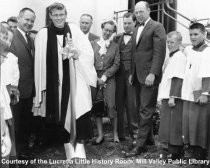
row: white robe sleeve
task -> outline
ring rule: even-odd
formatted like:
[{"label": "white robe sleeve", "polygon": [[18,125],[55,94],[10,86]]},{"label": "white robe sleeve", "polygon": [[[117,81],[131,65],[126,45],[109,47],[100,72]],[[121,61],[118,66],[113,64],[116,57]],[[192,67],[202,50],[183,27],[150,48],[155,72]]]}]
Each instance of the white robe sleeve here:
[{"label": "white robe sleeve", "polygon": [[210,76],[210,47],[207,47],[203,52],[204,55],[203,55],[199,70],[199,77],[202,78],[209,78]]},{"label": "white robe sleeve", "polygon": [[75,99],[75,103],[76,119],[83,115],[87,112],[91,110],[92,106],[92,103],[90,86],[96,87],[97,77],[96,71],[94,65],[94,55],[92,47],[89,41],[81,31],[76,25],[71,24],[69,25],[71,30],[73,43],[75,48],[78,50],[79,54],[79,59],[75,60],[76,76],[76,86]]},{"label": "white robe sleeve", "polygon": [[9,54],[11,54],[10,58],[11,56],[11,61],[12,75],[11,85],[16,86],[18,86],[20,74],[19,72],[18,59],[16,56],[11,53]]},{"label": "white robe sleeve", "polygon": [[40,30],[36,36],[35,41],[35,60],[34,71],[35,85],[36,95],[34,99],[34,107],[39,107],[41,102],[42,102],[42,91],[46,90],[46,61],[47,43],[47,28],[44,28]]},{"label": "white robe sleeve", "polygon": [[186,57],[181,51],[176,53],[175,53],[171,61],[170,66],[170,72],[168,78],[171,79],[175,77],[182,79],[183,79],[186,66],[187,60],[186,61]]},{"label": "white robe sleeve", "polygon": [[88,85],[95,87],[96,87],[97,77],[96,71],[94,67],[94,53],[90,42],[76,25],[71,24],[69,25],[72,32],[72,37],[74,45],[78,50],[79,52],[79,58],[77,62],[76,60],[76,65],[80,72],[82,74],[86,81]]},{"label": "white robe sleeve", "polygon": [[19,80],[19,73],[18,58],[14,55],[12,53],[8,53],[7,55],[7,59],[3,62],[2,66],[3,68],[1,72],[3,77],[4,77],[4,81],[5,85],[9,85],[18,86]]}]

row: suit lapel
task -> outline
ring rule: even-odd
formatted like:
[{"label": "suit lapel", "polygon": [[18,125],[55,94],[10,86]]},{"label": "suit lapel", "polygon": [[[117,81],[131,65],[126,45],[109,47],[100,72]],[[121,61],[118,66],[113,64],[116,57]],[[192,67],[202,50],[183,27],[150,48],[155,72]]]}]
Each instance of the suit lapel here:
[{"label": "suit lapel", "polygon": [[132,44],[133,42],[133,46],[134,46],[138,45],[136,43],[137,34],[139,26],[137,26],[134,31],[132,36],[133,40]]},{"label": "suit lapel", "polygon": [[[139,45],[142,38],[146,32],[147,31],[149,30],[152,24],[152,20],[150,19],[143,29],[140,36],[137,44],[136,47]],[[138,32],[138,29],[137,30]]]},{"label": "suit lapel", "polygon": [[22,41],[22,42],[29,51],[28,45],[25,39],[21,33],[20,33],[18,29],[17,30],[17,35],[20,41]]},{"label": "suit lapel", "polygon": [[[25,39],[21,33],[20,33],[18,29],[17,30],[17,35],[20,41],[22,41],[22,42],[29,52],[32,57],[33,57],[32,52],[33,54],[34,47],[32,44],[32,51],[30,51],[30,49]],[[31,39],[30,39],[31,41],[33,40]]]},{"label": "suit lapel", "polygon": [[90,32],[88,36],[89,41],[93,40],[92,39],[92,36]]},{"label": "suit lapel", "polygon": [[123,33],[119,38],[117,42],[120,48],[122,44],[122,42],[124,42],[123,38],[124,36],[124,35]]}]

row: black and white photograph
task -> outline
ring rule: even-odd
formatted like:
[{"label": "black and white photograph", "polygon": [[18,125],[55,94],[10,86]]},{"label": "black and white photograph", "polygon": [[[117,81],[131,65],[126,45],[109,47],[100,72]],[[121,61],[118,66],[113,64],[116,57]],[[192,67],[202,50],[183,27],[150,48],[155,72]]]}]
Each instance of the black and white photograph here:
[{"label": "black and white photograph", "polygon": [[1,145],[0,168],[122,168],[126,167],[133,168],[210,168],[210,7],[210,0],[65,0],[1,0],[0,23],[0,90]]}]

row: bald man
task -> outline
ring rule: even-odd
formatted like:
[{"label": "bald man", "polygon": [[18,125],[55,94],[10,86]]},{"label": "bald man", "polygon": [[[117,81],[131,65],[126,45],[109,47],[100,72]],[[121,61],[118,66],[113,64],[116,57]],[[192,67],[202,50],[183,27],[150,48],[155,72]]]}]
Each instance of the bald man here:
[{"label": "bald man", "polygon": [[86,35],[89,40],[89,41],[93,41],[100,38],[99,37],[99,36],[96,35],[92,33],[90,33],[90,30],[93,23],[93,19],[91,15],[89,14],[82,14],[80,18],[80,28],[82,32]]},{"label": "bald man", "polygon": [[130,157],[135,156],[147,151],[146,144],[147,140],[148,140],[152,130],[152,116],[156,109],[156,104],[158,88],[159,83],[161,79],[162,67],[164,61],[166,48],[166,34],[164,28],[162,24],[151,19],[150,16],[150,11],[149,4],[145,1],[141,1],[136,4],[134,13],[135,13],[137,20],[139,24],[134,31],[133,36],[132,53],[132,57],[131,72],[129,78],[129,83],[134,85],[136,89],[136,101],[140,116],[139,128],[138,129],[138,134],[135,145],[130,152],[125,153],[126,157]]}]

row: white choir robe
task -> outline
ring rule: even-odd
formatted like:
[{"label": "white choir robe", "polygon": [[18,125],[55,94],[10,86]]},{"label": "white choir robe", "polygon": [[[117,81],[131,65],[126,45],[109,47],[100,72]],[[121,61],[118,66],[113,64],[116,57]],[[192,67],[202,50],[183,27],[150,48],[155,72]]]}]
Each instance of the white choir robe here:
[{"label": "white choir robe", "polygon": [[15,55],[10,52],[6,55],[7,57],[3,63],[2,62],[1,69],[1,73],[4,77],[5,78],[0,81],[4,81],[5,84],[8,85],[18,86],[19,80],[19,74],[18,59]]},{"label": "white choir robe", "polygon": [[202,90],[202,78],[206,77],[210,77],[210,68],[208,64],[209,59],[210,47],[208,47],[201,52],[192,50],[192,46],[187,46],[189,47],[186,47],[184,52],[186,53],[187,59],[187,63],[184,78],[182,88],[182,99],[187,101],[196,102],[196,101],[194,98],[194,91],[197,91]]},{"label": "white choir robe", "polygon": [[171,86],[172,78],[177,77],[175,78],[183,79],[186,65],[186,56],[181,52],[183,51],[179,51],[175,53],[174,54],[172,57],[167,57],[167,59],[165,59],[163,71],[163,74],[161,82],[159,86],[158,95],[158,101],[162,100],[163,99],[169,99],[170,92]]},{"label": "white choir robe", "polygon": [[185,144],[189,144],[193,146],[198,146],[203,148],[204,149],[208,148],[208,137],[207,139],[209,132],[208,124],[210,121],[210,104],[208,103],[205,105],[201,105],[198,103],[196,103],[198,97],[200,96],[195,96],[195,91],[200,91],[200,95],[206,93],[202,91],[202,78],[209,78],[210,76],[209,60],[210,51],[210,47],[205,48],[203,51],[194,51],[191,46],[189,46],[185,48],[185,52],[187,57],[187,64],[184,78],[182,88],[182,99],[186,101],[184,101],[183,110],[183,140]]},{"label": "white choir robe", "polygon": [[18,58],[10,52],[6,55],[7,57],[3,63],[1,65],[1,103],[4,107],[5,108],[4,119],[7,120],[12,118],[12,114],[10,106],[10,97],[8,91],[6,87],[8,85],[18,86],[19,79],[19,75]]},{"label": "white choir robe", "polygon": [[[75,61],[76,84],[75,95],[75,103],[76,119],[83,115],[87,112],[91,110],[92,106],[92,103],[90,86],[96,87],[97,79],[97,75],[94,66],[94,55],[91,44],[81,31],[76,25],[70,23],[69,26],[71,31],[74,47],[78,50],[79,54],[79,59]],[[35,81],[36,95],[34,99],[34,104],[33,109],[34,115],[39,115],[45,117],[46,115],[46,63],[47,41],[47,28],[42,28],[38,33],[35,40]],[[69,133],[70,131],[70,116],[69,107],[71,106],[69,101],[68,109],[67,110],[65,127]],[[59,46],[58,44],[58,62],[60,62],[62,57]],[[69,59],[70,65],[70,69],[72,65],[72,58]],[[61,68],[58,63],[58,69],[60,75],[60,70]],[[59,80],[61,81],[62,78],[59,74]],[[58,42],[61,38],[57,36]],[[71,74],[71,69],[70,72]]]}]

